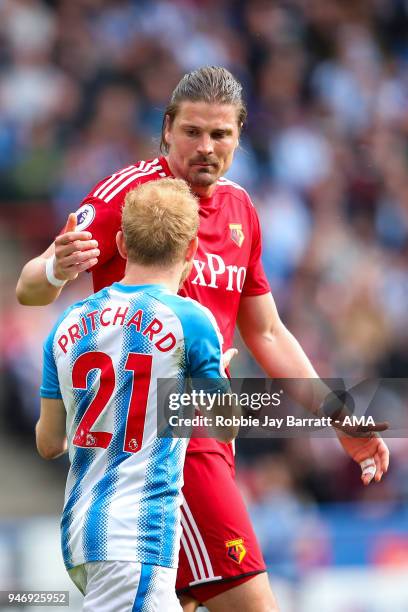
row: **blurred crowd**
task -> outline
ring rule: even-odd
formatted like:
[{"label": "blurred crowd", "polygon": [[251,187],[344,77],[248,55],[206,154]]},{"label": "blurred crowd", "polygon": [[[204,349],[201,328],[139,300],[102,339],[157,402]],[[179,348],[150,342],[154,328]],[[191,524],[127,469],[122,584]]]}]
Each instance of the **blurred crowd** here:
[{"label": "blurred crowd", "polygon": [[[264,263],[281,315],[323,377],[405,377],[408,363],[408,4],[403,0],[65,0],[0,0],[0,252],[5,265],[1,312],[4,324],[0,339],[9,423],[31,432],[38,410],[37,387],[39,378],[41,344],[55,312],[91,289],[87,278],[66,292],[59,305],[33,312],[16,306],[12,292],[21,264],[44,248],[96,181],[122,166],[157,155],[163,108],[181,75],[201,65],[224,65],[243,82],[249,117],[229,177],[247,188],[259,211],[263,230]],[[400,478],[408,473],[408,451],[402,441],[395,443],[394,468],[385,483],[372,492],[363,491],[348,461],[327,441],[295,441],[241,444],[241,480],[248,499],[257,508],[274,497],[300,517],[301,504],[367,498],[401,503],[408,498],[408,490],[400,487]],[[236,375],[262,374],[243,350],[235,366]]]}]

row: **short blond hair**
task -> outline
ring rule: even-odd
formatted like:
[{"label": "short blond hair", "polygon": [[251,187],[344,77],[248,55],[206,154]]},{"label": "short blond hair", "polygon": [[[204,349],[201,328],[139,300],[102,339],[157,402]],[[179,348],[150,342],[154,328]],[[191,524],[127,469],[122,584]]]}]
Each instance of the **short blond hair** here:
[{"label": "short blond hair", "polygon": [[198,200],[191,192],[186,182],[180,179],[165,178],[147,182],[128,192],[126,196],[122,214],[122,227],[129,260],[144,265],[170,265],[180,260],[183,256],[190,242],[197,234],[199,223]]}]

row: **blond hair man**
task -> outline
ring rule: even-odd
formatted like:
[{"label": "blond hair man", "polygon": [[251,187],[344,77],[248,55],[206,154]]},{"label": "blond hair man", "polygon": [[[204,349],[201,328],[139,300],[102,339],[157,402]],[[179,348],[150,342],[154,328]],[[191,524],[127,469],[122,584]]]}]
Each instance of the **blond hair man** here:
[{"label": "blond hair man", "polygon": [[[182,473],[187,442],[184,438],[157,438],[157,378],[191,378],[210,379],[217,388],[229,388],[222,364],[221,338],[211,313],[194,301],[176,295],[183,276],[189,271],[197,246],[198,204],[185,182],[166,178],[143,185],[127,193],[123,213],[122,228],[117,235],[117,248],[127,261],[124,279],[70,307],[57,322],[44,345],[44,371],[41,392],[41,414],[36,430],[38,451],[49,460],[68,450],[71,465],[68,477],[62,521],[62,545],[64,561],[72,579],[84,595],[84,611],[113,612],[181,610],[175,591],[176,570],[178,562]],[[230,432],[220,431],[220,440],[231,439]]]}]

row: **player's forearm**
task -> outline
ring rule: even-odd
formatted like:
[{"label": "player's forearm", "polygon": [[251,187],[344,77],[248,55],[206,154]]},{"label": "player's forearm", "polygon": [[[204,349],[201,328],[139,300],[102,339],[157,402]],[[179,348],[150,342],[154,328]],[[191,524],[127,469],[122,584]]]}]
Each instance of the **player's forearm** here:
[{"label": "player's forearm", "polygon": [[48,447],[38,446],[37,444],[37,448],[38,452],[43,459],[50,460],[59,458],[67,452],[67,446],[62,447],[62,446],[57,448],[55,447]]},{"label": "player's forearm", "polygon": [[80,273],[91,268],[97,263],[100,253],[97,241],[93,240],[90,232],[76,231],[76,216],[73,212],[68,217],[67,223],[64,230],[55,240],[44,253],[28,262],[24,267],[18,281],[16,291],[19,302],[24,305],[46,305],[52,302],[58,297],[65,282],[74,280]]},{"label": "player's forearm", "polygon": [[60,439],[58,436],[52,436],[48,434],[40,419],[37,424],[35,429],[36,437],[36,444],[38,452],[42,458],[49,460],[57,458],[67,452],[67,440],[66,435]]},{"label": "player's forearm", "polygon": [[248,334],[244,339],[245,342],[257,361],[268,375],[272,378],[312,378],[319,377],[299,343],[295,338],[280,321],[273,330],[269,330],[262,333]]},{"label": "player's forearm", "polygon": [[242,334],[244,341],[256,360],[270,378],[289,379],[285,385],[286,390],[290,396],[310,411],[317,414],[324,400],[331,391],[319,378],[316,371],[299,343],[280,320],[272,329],[259,334],[255,333]]},{"label": "player's forearm", "polygon": [[214,402],[214,412],[215,426],[212,428],[214,437],[221,442],[230,443],[235,439],[239,432],[239,426],[242,409],[233,396],[227,392],[219,397],[218,401]]},{"label": "player's forearm", "polygon": [[210,392],[206,391],[207,397],[200,405],[200,412],[209,436],[215,438],[218,442],[228,443],[232,442],[238,434],[241,414],[241,408],[237,402],[235,395],[229,392],[221,393],[217,390]]},{"label": "player's forearm", "polygon": [[47,258],[42,255],[31,260],[25,265],[20,275],[16,288],[16,293],[18,301],[23,305],[36,306],[46,305],[52,303],[59,295],[61,291],[61,287],[56,287],[50,284],[46,276],[45,268]]}]

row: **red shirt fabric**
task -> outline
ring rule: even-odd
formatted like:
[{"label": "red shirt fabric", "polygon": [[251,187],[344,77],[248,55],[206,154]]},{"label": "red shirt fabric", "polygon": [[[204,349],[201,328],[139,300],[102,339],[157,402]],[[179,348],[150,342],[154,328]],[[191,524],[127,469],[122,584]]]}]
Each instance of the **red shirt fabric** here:
[{"label": "red shirt fabric", "polygon": [[[254,296],[266,294],[270,289],[261,261],[261,234],[259,220],[255,209],[246,191],[237,184],[221,177],[211,198],[200,198],[200,210],[199,243],[191,274],[185,282],[180,294],[194,299],[210,309],[214,315],[224,339],[223,350],[231,348],[241,296]],[[139,162],[102,179],[84,199],[81,207],[77,212],[79,230],[87,229],[99,243],[100,254],[97,265],[92,268],[93,282],[95,292],[121,279],[124,275],[125,263],[117,251],[115,237],[121,225],[121,213],[126,193],[144,182],[172,176],[165,157]],[[231,447],[211,439],[192,438],[187,452],[218,452],[224,454],[228,461],[232,461]]]}]

